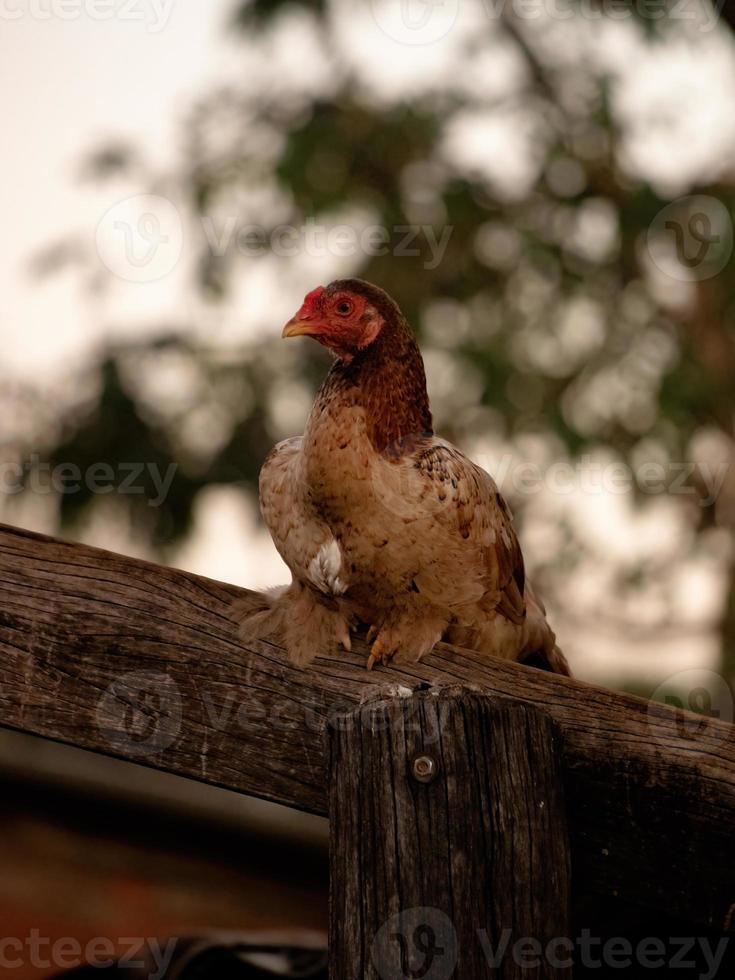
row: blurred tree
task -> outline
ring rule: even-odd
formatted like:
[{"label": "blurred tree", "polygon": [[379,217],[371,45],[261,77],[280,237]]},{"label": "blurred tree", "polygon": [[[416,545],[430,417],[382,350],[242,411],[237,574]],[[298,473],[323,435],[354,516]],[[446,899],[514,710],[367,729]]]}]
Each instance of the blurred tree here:
[{"label": "blurred tree", "polygon": [[[590,31],[623,32],[629,59],[667,43],[713,43],[696,21],[659,18],[661,3],[631,5],[638,19],[590,22],[590,2],[561,19],[518,17],[512,4],[475,4],[467,23],[457,22],[433,65],[431,50],[397,46],[364,54],[357,41],[373,10],[381,24],[381,5],[321,0],[249,0],[235,9],[231,28],[241,33],[247,80],[203,97],[182,126],[181,168],[166,185],[188,212],[197,242],[197,284],[206,302],[226,304],[238,282],[269,261],[298,303],[300,288],[345,272],[376,281],[393,294],[423,337],[439,428],[447,436],[479,449],[505,441],[521,458],[549,462],[587,457],[631,466],[642,509],[651,504],[642,463],[660,463],[681,527],[678,541],[657,555],[620,561],[609,571],[606,608],[564,605],[570,579],[585,558],[601,564],[604,558],[563,507],[552,514],[559,527],[551,548],[532,555],[547,595],[570,617],[593,616],[619,630],[634,621],[636,597],[646,585],[658,601],[658,615],[644,624],[652,632],[685,630],[671,573],[679,558],[716,553],[727,564],[733,596],[735,357],[735,285],[730,218],[735,200],[733,173],[719,162],[676,185],[644,174],[630,159],[636,126],[666,123],[631,117],[620,105],[614,76]],[[228,354],[171,336],[110,351],[100,359],[96,394],[71,411],[49,455],[51,462],[130,458],[180,466],[167,500],[152,515],[144,497],[129,499],[143,529],[160,548],[171,547],[187,532],[197,492],[212,481],[252,487],[269,445],[297,428],[283,404],[305,405],[324,370],[324,354],[311,344],[294,351],[264,338]],[[284,225],[299,232],[295,253],[254,257],[238,235],[222,248],[212,248],[212,222],[257,222],[262,241],[278,242]],[[334,245],[317,264],[304,243],[310,221],[322,228],[387,229],[387,237],[345,256]],[[96,154],[89,166],[101,178],[139,164],[126,148],[110,147]],[[186,378],[186,397],[167,400],[156,393],[155,376],[174,360]],[[735,676],[735,601],[723,605],[721,628],[726,671]],[[92,500],[90,494],[61,497],[63,521],[79,521]],[[723,479],[715,500],[706,477],[711,465]],[[529,500],[504,485],[522,519]],[[422,78],[408,70],[415,56],[428,67]],[[707,195],[703,209],[680,195]],[[707,252],[697,265],[691,235]],[[731,43],[720,26],[717,43]]]}]

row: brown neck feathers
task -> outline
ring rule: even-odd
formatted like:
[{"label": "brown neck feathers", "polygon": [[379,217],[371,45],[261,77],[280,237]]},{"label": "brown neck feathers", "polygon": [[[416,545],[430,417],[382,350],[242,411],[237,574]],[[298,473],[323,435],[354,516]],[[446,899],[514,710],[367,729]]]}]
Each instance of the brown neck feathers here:
[{"label": "brown neck feathers", "polygon": [[388,317],[375,341],[348,364],[342,361],[337,361],[325,383],[325,388],[337,387],[350,394],[365,409],[368,437],[377,451],[399,456],[408,451],[415,440],[433,432],[423,361],[417,344],[403,316],[398,314]]}]

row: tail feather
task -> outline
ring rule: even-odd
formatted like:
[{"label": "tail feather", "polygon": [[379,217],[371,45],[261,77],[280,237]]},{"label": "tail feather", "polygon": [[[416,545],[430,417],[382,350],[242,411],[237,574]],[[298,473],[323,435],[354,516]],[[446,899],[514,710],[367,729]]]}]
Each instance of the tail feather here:
[{"label": "tail feather", "polygon": [[546,655],[546,658],[552,671],[558,674],[571,677],[573,675],[567,659],[557,643],[555,644],[551,652]]},{"label": "tail feather", "polygon": [[554,643],[553,647],[536,651],[526,656],[522,657],[521,662],[526,665],[536,667],[543,670],[565,676],[573,676],[571,669],[565,656],[558,645]]}]

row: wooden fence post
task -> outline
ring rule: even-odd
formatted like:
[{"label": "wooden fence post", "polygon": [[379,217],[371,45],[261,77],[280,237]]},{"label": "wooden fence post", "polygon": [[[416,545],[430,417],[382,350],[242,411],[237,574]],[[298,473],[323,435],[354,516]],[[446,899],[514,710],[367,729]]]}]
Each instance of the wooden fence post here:
[{"label": "wooden fence post", "polygon": [[376,698],[335,719],[329,729],[331,861],[330,882],[330,980],[477,980],[490,976],[502,978],[562,978],[571,976],[570,906],[570,862],[560,758],[560,739],[554,722],[542,711],[529,705],[455,688]]}]

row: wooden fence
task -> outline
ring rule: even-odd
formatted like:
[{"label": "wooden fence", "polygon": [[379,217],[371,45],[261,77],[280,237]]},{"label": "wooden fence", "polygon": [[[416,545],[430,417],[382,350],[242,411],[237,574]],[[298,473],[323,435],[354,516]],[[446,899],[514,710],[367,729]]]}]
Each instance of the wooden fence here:
[{"label": "wooden fence", "polygon": [[[7,527],[0,528],[0,724],[331,817],[331,949],[333,980],[404,975],[390,958],[414,955],[393,942],[416,908],[432,908],[431,935],[456,946],[457,977],[486,976],[479,965],[476,936],[480,927],[494,934],[511,921],[528,936],[563,936],[567,927],[571,873],[590,893],[610,895],[712,930],[729,930],[735,916],[735,728],[724,723],[519,665],[490,661],[479,654],[442,645],[421,664],[365,671],[366,649],[358,640],[352,653],[319,658],[308,668],[295,667],[271,641],[242,646],[228,612],[232,600],[249,593],[203,577]],[[497,976],[515,976],[513,964],[499,967]],[[442,934],[445,913],[452,927]]]}]

